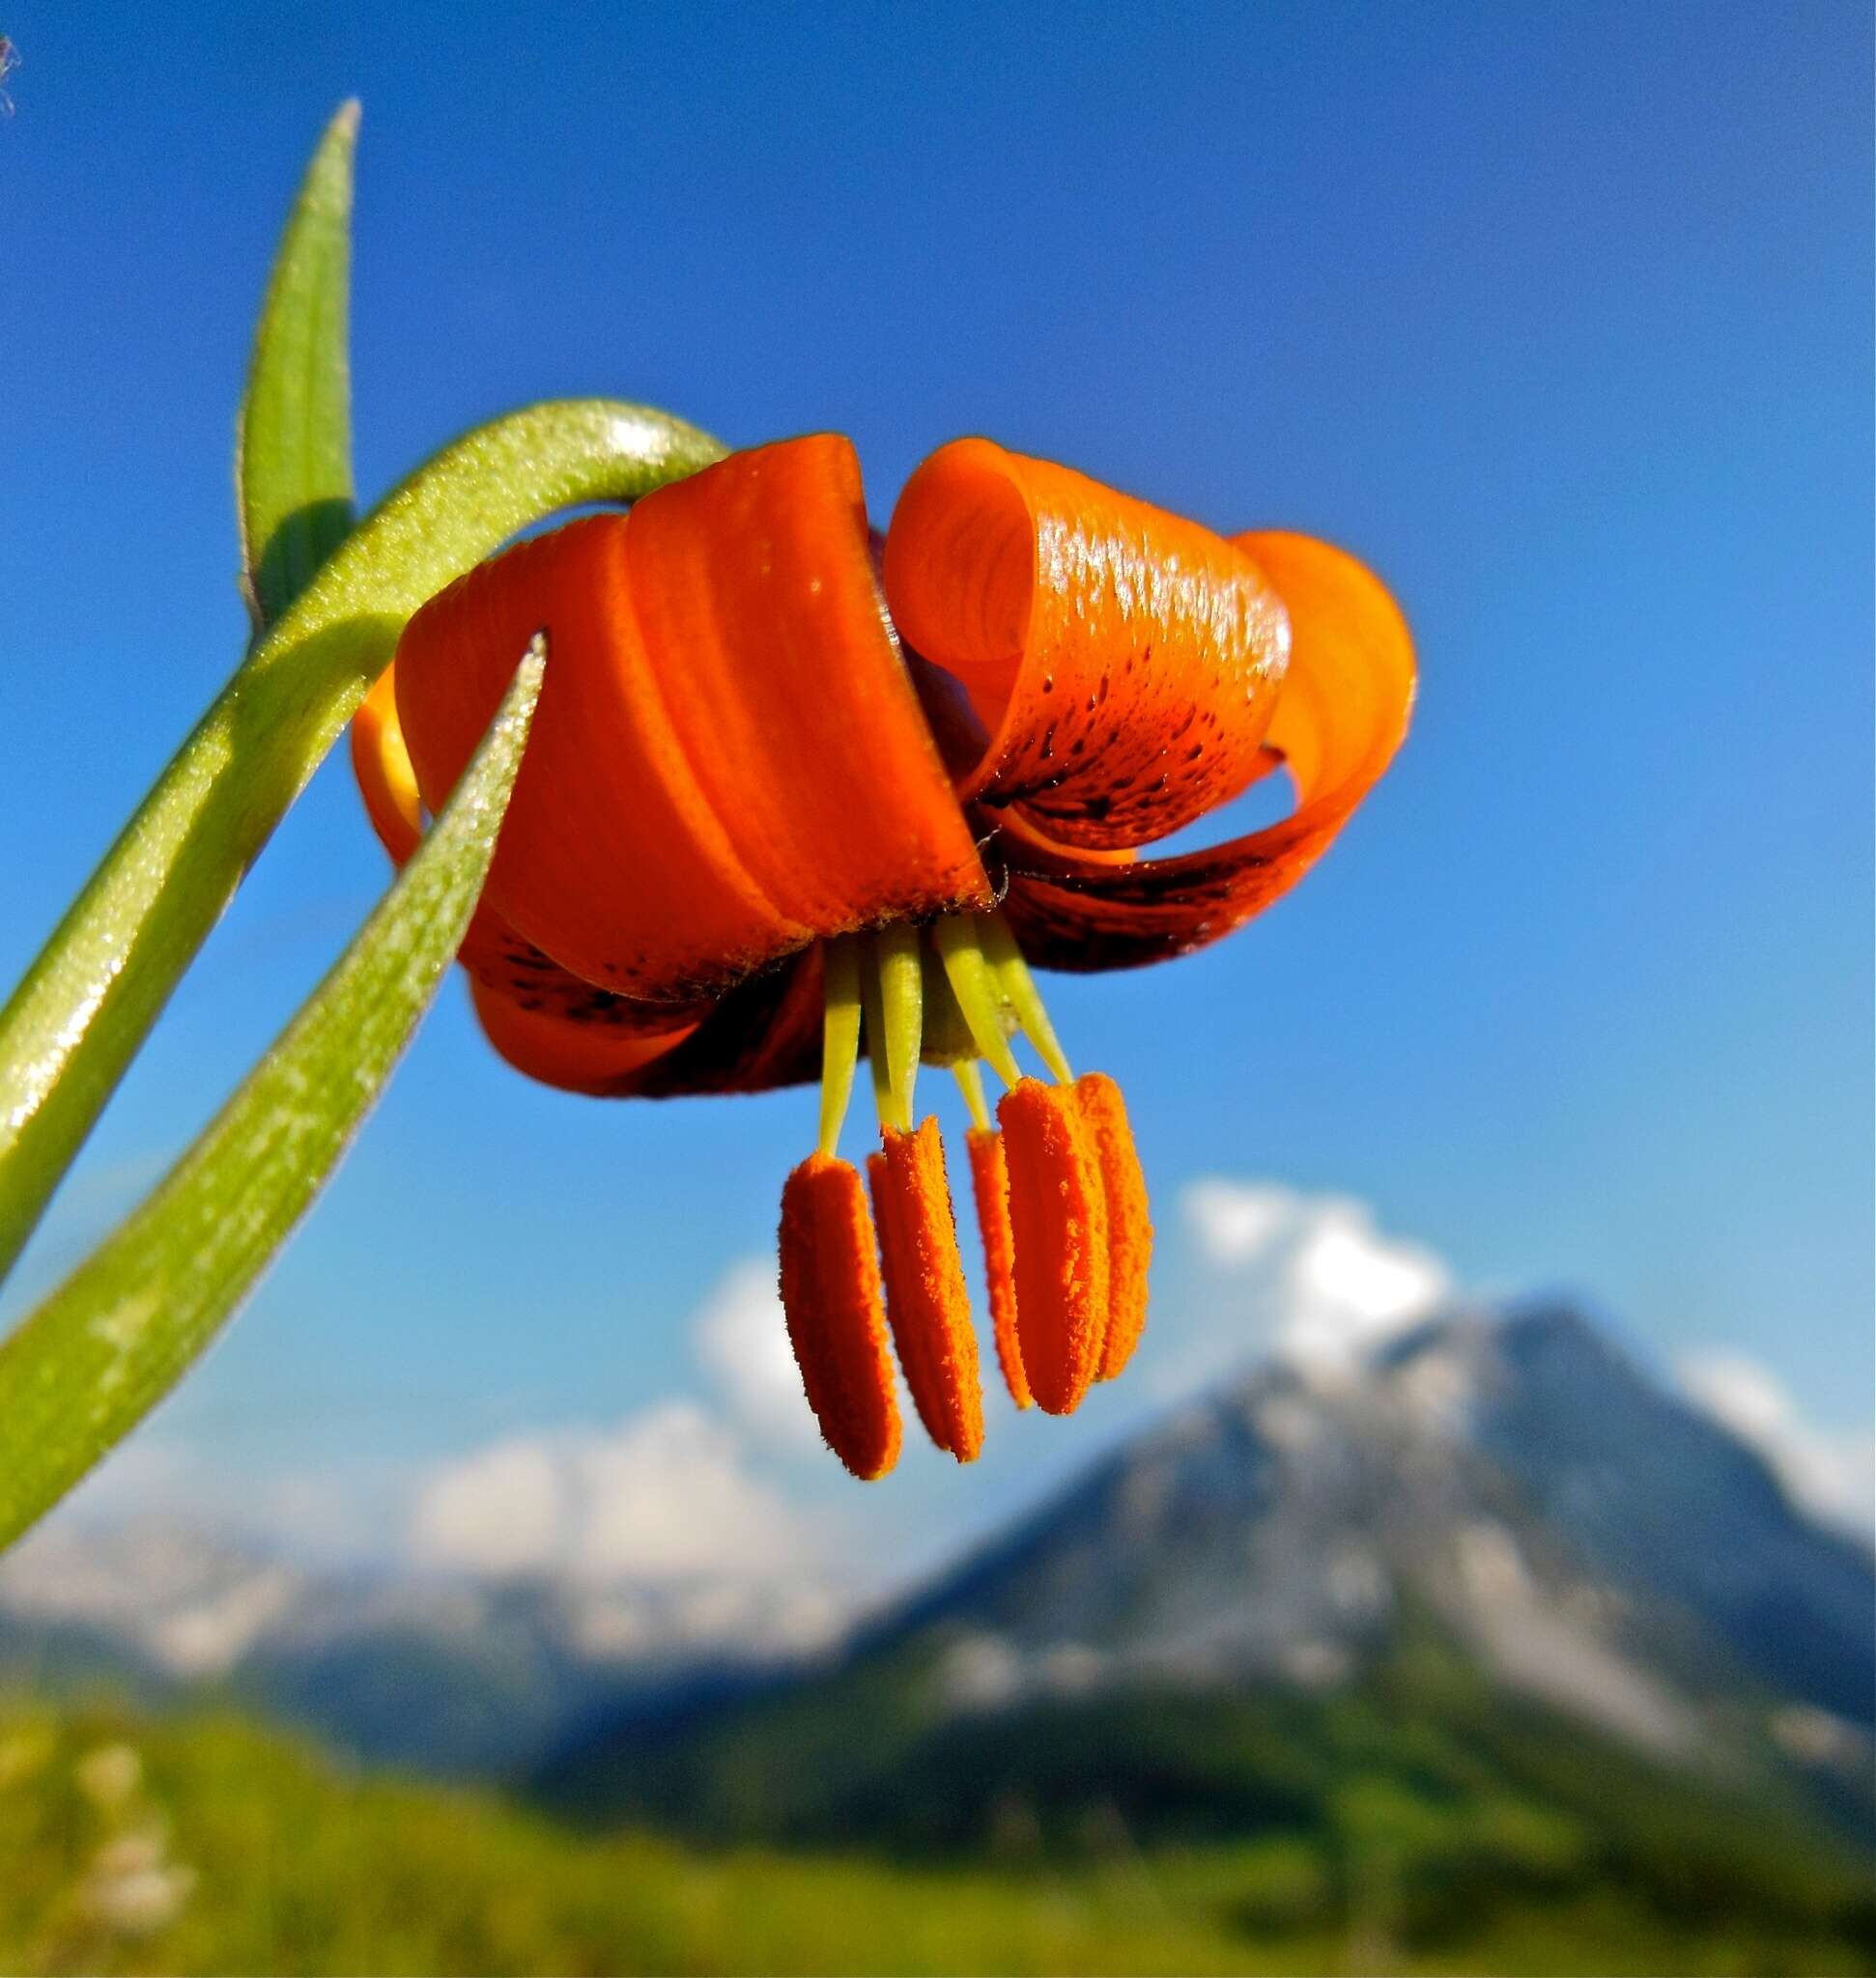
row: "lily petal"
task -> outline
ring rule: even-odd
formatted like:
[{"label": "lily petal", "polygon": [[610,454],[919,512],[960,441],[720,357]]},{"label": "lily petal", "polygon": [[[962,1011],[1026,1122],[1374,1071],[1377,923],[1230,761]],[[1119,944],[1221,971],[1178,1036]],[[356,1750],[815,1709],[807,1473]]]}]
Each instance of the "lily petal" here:
[{"label": "lily petal", "polygon": [[1389,763],[1406,735],[1416,687],[1411,636],[1389,592],[1364,565],[1329,545],[1295,534],[1257,532],[1233,539],[1268,573],[1290,612],[1291,662],[1267,733],[1268,746],[1281,753],[1298,793],[1298,807],[1283,821],[1211,849],[1161,860],[1103,863],[1006,834],[999,842],[1012,873],[1004,916],[1033,965],[1086,973],[1151,963],[1199,947],[1231,932],[1287,891],[1319,859]]},{"label": "lily petal", "polygon": [[517,1070],[560,1089],[606,1097],[670,1097],[765,1090],[810,1082],[819,1074],[823,1008],[818,949],[750,979],[709,1005],[703,1017],[661,1037],[641,1029],[651,1007],[596,992],[598,1000],[583,1010],[525,1009],[513,995],[472,980],[472,999],[481,1027],[497,1052]]},{"label": "lily petal", "polygon": [[926,725],[873,582],[858,465],[848,441],[825,434],[744,452],[648,495],[628,514],[594,517],[517,546],[452,585],[412,618],[398,648],[396,700],[422,796],[434,808],[459,773],[517,627],[549,629],[556,661],[490,877],[489,901],[515,928],[576,975],[624,995],[666,1003],[715,992],[825,937],[892,919],[989,903],[988,881]]},{"label": "lily petal", "polygon": [[820,938],[990,902],[990,887],[910,679],[874,576],[860,466],[851,442],[840,435],[819,434],[743,451],[638,503],[626,538],[633,605],[695,772],[745,865],[781,912]]},{"label": "lily petal", "polygon": [[[708,1004],[674,1005],[635,1003],[609,994],[559,966],[508,924],[484,899],[476,909],[457,956],[478,985],[477,1013],[500,1003],[513,1005],[512,1017],[497,1012],[503,1036],[544,1067],[532,1073],[548,1083],[584,1090],[595,1077],[610,1082],[669,1049],[695,1027]],[[423,835],[422,805],[395,705],[394,665],[374,686],[353,721],[350,738],[352,763],[369,819],[391,860],[400,869],[416,849]],[[570,1024],[529,1023],[531,1016],[570,1020]]]},{"label": "lily petal", "polygon": [[1081,849],[1121,849],[1164,836],[1236,796],[1255,778],[1290,646],[1283,603],[1251,553],[1206,529],[1055,465],[1009,452],[981,438],[943,446],[912,475],[887,531],[883,580],[895,619],[911,649],[959,682],[986,739],[977,762],[959,779],[959,798],[993,807],[1018,805],[1043,836]]}]

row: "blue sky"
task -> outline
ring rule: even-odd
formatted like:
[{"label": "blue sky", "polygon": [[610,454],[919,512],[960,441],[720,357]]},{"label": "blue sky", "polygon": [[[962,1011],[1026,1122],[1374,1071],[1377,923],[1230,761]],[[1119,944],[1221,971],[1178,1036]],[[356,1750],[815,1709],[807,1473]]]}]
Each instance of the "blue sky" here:
[{"label": "blue sky", "polygon": [[[246,340],[275,232],[312,139],[341,96],[364,99],[355,276],[355,401],[360,490],[372,495],[455,431],[527,399],[591,391],[662,403],[739,443],[830,426],[855,437],[878,516],[925,451],[969,431],[1052,457],[1221,526],[1293,525],[1347,543],[1386,575],[1417,632],[1424,678],[1415,732],[1396,770],[1306,886],[1233,942],[1173,967],[1054,987],[1051,1006],[1075,1057],[1123,1080],[1163,1212],[1168,1365],[1202,1336],[1221,1360],[1267,1342],[1209,1280],[1180,1192],[1210,1175],[1354,1199],[1468,1288],[1579,1287],[1662,1365],[1721,1347],[1762,1363],[1828,1430],[1866,1424],[1871,1382],[1871,45],[1862,6],[1664,5],[854,8],[85,6],[23,0],[0,23],[23,51],[1,138],[0,631],[11,706],[0,730],[1,974],[14,975],[240,649],[228,455]],[[430,1462],[535,1427],[606,1422],[708,1388],[693,1318],[736,1263],[767,1250],[781,1177],[810,1141],[812,1097],[621,1108],[537,1091],[488,1057],[452,987],[337,1185],[228,1341],[147,1434],[245,1473]],[[289,819],[101,1127],[5,1309],[47,1283],[208,1112],[322,972],[385,879],[338,763]],[[969,1478],[922,1461],[885,1488],[934,1530],[985,1517],[1151,1404],[1147,1380],[1070,1426],[993,1421],[1014,1452]]]}]

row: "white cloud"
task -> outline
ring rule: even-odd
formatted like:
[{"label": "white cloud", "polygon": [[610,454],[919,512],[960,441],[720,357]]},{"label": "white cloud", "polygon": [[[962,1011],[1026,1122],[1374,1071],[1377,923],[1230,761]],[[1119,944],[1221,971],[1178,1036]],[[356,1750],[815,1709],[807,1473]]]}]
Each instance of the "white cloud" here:
[{"label": "white cloud", "polygon": [[736,1432],[690,1402],[672,1401],[656,1406],[608,1431],[573,1429],[508,1438],[441,1466],[417,1492],[410,1528],[412,1551],[423,1565],[496,1576],[518,1572],[559,1572],[589,1583],[679,1581],[724,1577],[768,1582],[812,1568],[822,1550],[808,1519],[749,1468]]},{"label": "white cloud", "polygon": [[581,1461],[575,1441],[516,1437],[444,1463],[419,1489],[412,1518],[412,1549],[426,1562],[499,1576],[538,1568],[565,1553],[577,1515],[575,1472]]},{"label": "white cloud", "polygon": [[1876,1439],[1866,1430],[1829,1432],[1805,1421],[1789,1390],[1760,1362],[1732,1350],[1711,1349],[1683,1354],[1675,1368],[1683,1389],[1699,1405],[1764,1455],[1796,1502],[1818,1515],[1866,1534],[1876,1516]]},{"label": "white cloud", "polygon": [[1267,1347],[1297,1364],[1320,1370],[1343,1367],[1430,1314],[1454,1289],[1451,1275],[1441,1258],[1420,1244],[1382,1233],[1369,1206],[1350,1198],[1304,1193],[1274,1183],[1209,1177],[1189,1185],[1180,1204],[1202,1258],[1216,1279],[1208,1347],[1167,1368],[1159,1386],[1185,1386],[1243,1358],[1252,1347]]},{"label": "white cloud", "polygon": [[815,1452],[822,1445],[787,1336],[774,1259],[753,1258],[736,1263],[722,1277],[693,1319],[695,1344],[700,1362],[738,1421],[755,1436],[785,1449]]},{"label": "white cloud", "polygon": [[411,1467],[401,1459],[351,1460],[341,1467],[273,1470],[233,1463],[216,1451],[144,1430],[86,1478],[55,1512],[54,1524],[103,1532],[141,1523],[189,1529],[231,1543],[336,1563],[382,1559],[411,1483]]},{"label": "white cloud", "polygon": [[772,1260],[753,1258],[736,1262],[719,1279],[690,1321],[695,1353],[722,1403],[721,1411],[675,1399],[656,1403],[609,1429],[576,1427],[512,1435],[440,1465],[418,1487],[409,1526],[412,1553],[423,1565],[491,1576],[555,1571],[593,1584],[772,1583],[830,1565],[827,1516],[813,1520],[753,1468],[751,1454],[761,1447],[782,1454],[820,1452],[821,1442],[789,1344]]}]

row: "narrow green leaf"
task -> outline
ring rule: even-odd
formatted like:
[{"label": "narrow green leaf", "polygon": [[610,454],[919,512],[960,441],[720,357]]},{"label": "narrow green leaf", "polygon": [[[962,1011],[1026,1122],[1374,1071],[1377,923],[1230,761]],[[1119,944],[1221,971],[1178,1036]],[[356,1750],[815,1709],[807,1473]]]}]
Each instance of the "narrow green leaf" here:
[{"label": "narrow green leaf", "polygon": [[637,497],[722,457],[723,447],[696,428],[649,408],[590,399],[529,407],[467,435],[420,467],[339,546],[279,622],[265,635],[177,753],[0,1013],[0,1276],[7,1270],[166,1000],[278,822],[391,657],[402,627],[417,607],[520,529],[561,507]]},{"label": "narrow green leaf", "polygon": [[353,99],[334,115],[309,165],[278,247],[259,322],[238,429],[236,474],[243,584],[257,633],[277,619],[353,525],[354,512],[348,346],[348,317],[353,165],[360,106]]},{"label": "narrow green leaf", "polygon": [[12,1541],[107,1453],[173,1386],[252,1287],[336,1167],[432,1000],[462,938],[485,877],[540,690],[546,644],[537,635],[485,739],[426,839],[337,964],[232,1098],[155,1191],[0,1347],[0,1547]]}]

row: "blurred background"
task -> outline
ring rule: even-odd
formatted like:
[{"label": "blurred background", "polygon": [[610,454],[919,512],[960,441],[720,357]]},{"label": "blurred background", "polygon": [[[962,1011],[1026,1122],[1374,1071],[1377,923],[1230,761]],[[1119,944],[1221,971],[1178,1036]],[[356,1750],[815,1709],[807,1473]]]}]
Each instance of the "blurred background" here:
[{"label": "blurred background", "polygon": [[[914,1446],[888,1483],[853,1485],[817,1447],[782,1339],[771,1260],[779,1180],[812,1142],[813,1095],[617,1108],[531,1088],[487,1053],[453,984],[327,1201],[219,1350],[0,1574],[0,1965],[42,1970],[1839,1970],[1876,1966],[1871,1766],[1871,18],[1862,5],[1025,7],[130,7],[16,0],[0,138],[0,459],[2,976],[15,976],[242,647],[228,455],[246,346],[275,235],[318,129],[344,95],[363,98],[354,284],[355,450],[367,498],[462,428],[529,399],[593,392],[663,404],[738,444],[826,427],[854,436],[880,521],[911,467],[943,439],[980,431],[1223,527],[1294,526],[1354,549],[1403,600],[1422,655],[1417,727],[1396,767],[1309,882],[1236,940],[1171,967],[1050,987],[1067,1048],[1127,1089],[1159,1223],[1152,1326],[1131,1372],[1062,1423],[989,1402],[986,1455],[968,1470]],[[296,807],[107,1115],[0,1308],[16,1317],[149,1186],[322,974],[386,880],[341,762]]]}]

